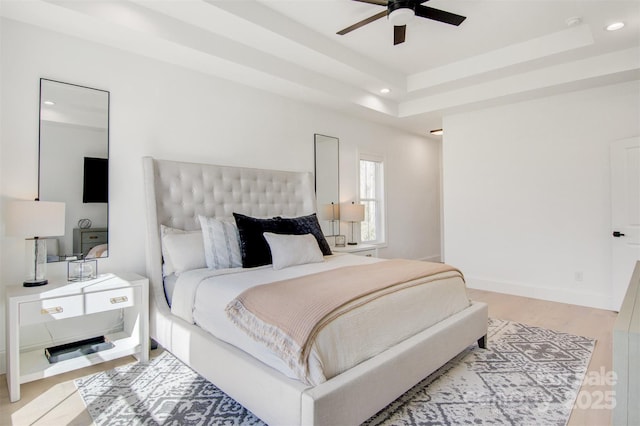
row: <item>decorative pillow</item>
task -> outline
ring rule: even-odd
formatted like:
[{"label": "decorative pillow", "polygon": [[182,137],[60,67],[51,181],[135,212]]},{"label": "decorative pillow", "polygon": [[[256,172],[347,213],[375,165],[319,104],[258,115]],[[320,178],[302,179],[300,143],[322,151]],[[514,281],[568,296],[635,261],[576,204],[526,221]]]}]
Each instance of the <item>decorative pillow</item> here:
[{"label": "decorative pillow", "polygon": [[186,231],[161,225],[161,244],[164,263],[163,268],[164,277],[175,273],[177,275],[186,270],[204,268],[206,267],[206,262],[204,252],[202,233],[200,230],[194,231]]},{"label": "decorative pillow", "polygon": [[178,233],[181,234],[187,233],[187,231],[162,225],[160,225],[161,237],[161,246],[163,262],[163,276],[168,276],[174,273],[175,270],[170,259],[170,256],[166,248],[166,244],[165,239],[166,235]]},{"label": "decorative pillow", "polygon": [[200,215],[199,220],[201,225],[205,258],[207,267],[212,269],[233,268],[242,266],[242,260],[240,250],[238,230],[235,223],[229,222],[207,217]]},{"label": "decorative pillow", "polygon": [[264,232],[281,233],[278,218],[268,219],[263,219],[255,218],[237,213],[233,213],[239,233],[242,265],[245,268],[267,265],[271,263],[271,256],[269,247],[263,235]]},{"label": "decorative pillow", "polygon": [[295,235],[311,234],[315,237],[319,247],[324,255],[331,255],[331,250],[322,232],[315,213],[307,216],[303,216],[295,218],[287,218],[277,217],[269,219],[263,219],[255,218],[237,213],[233,213],[238,228],[240,239],[240,247],[242,258],[242,264],[244,268],[266,265],[272,263],[271,254],[267,243],[263,235],[264,232]]},{"label": "decorative pillow", "polygon": [[325,238],[315,213],[309,215],[292,218],[280,218],[282,228],[287,231],[282,233],[297,235],[308,234],[312,234],[316,239],[319,247],[324,255],[331,255],[332,253],[329,245]]},{"label": "decorative pillow", "polygon": [[318,245],[315,237],[311,234],[295,235],[277,234],[266,232],[263,235],[268,244],[271,253],[273,268],[277,270],[292,266],[310,263],[316,263],[324,261],[323,254]]}]

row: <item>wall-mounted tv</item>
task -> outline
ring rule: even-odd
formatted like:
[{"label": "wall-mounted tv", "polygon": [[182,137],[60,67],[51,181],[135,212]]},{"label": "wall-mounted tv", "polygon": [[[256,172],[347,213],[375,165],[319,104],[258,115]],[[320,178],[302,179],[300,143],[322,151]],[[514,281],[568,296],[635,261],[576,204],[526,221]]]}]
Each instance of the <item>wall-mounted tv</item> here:
[{"label": "wall-mounted tv", "polygon": [[83,203],[108,203],[108,159],[104,158],[84,157],[83,197]]}]

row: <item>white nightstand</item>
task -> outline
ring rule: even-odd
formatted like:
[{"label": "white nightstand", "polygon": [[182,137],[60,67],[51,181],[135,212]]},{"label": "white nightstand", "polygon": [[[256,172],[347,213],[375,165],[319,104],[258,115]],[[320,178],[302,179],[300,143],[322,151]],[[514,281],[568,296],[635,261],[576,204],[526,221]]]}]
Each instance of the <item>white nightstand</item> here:
[{"label": "white nightstand", "polygon": [[344,247],[338,247],[332,246],[331,249],[334,252],[349,253],[362,256],[371,257],[378,257],[378,251],[377,246],[369,244],[359,244],[355,245],[347,245]]},{"label": "white nightstand", "polygon": [[[127,273],[118,275],[110,274],[99,275],[96,279],[80,282],[51,282],[47,286],[26,288],[21,286],[9,286],[6,290],[7,336],[7,380],[10,401],[14,402],[20,399],[20,384],[59,374],[87,366],[133,354],[140,362],[147,362],[149,358],[149,306],[148,301],[149,289],[148,279],[136,274]],[[50,364],[44,353],[44,347],[20,349],[20,328],[46,323],[61,321],[74,321],[73,325],[78,332],[78,336],[82,336],[83,315],[101,315],[106,312],[120,310],[122,328],[104,336],[114,344],[113,348],[95,353]],[[50,346],[66,343],[52,341]],[[87,338],[96,336],[85,336],[78,339]]]}]

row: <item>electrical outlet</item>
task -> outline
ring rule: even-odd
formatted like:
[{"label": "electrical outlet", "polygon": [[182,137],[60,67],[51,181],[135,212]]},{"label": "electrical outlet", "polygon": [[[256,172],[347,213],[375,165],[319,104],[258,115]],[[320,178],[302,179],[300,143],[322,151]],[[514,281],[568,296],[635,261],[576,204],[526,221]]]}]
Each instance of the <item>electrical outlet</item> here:
[{"label": "electrical outlet", "polygon": [[584,281],[583,280],[583,272],[581,271],[577,271],[576,273],[575,271],[574,277],[575,281],[580,282]]}]

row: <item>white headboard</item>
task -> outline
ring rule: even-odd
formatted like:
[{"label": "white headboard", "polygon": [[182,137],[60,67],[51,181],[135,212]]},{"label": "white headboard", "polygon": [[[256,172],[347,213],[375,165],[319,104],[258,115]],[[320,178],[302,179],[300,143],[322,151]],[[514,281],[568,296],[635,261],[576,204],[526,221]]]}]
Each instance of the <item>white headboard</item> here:
[{"label": "white headboard", "polygon": [[191,230],[200,229],[198,215],[222,218],[231,218],[233,212],[259,217],[285,216],[292,217],[311,214],[316,211],[313,177],[311,172],[292,172],[159,160],[144,156],[143,163],[147,219],[147,275],[153,288],[164,297],[162,289],[162,262],[160,240],[160,224],[180,229]]}]

